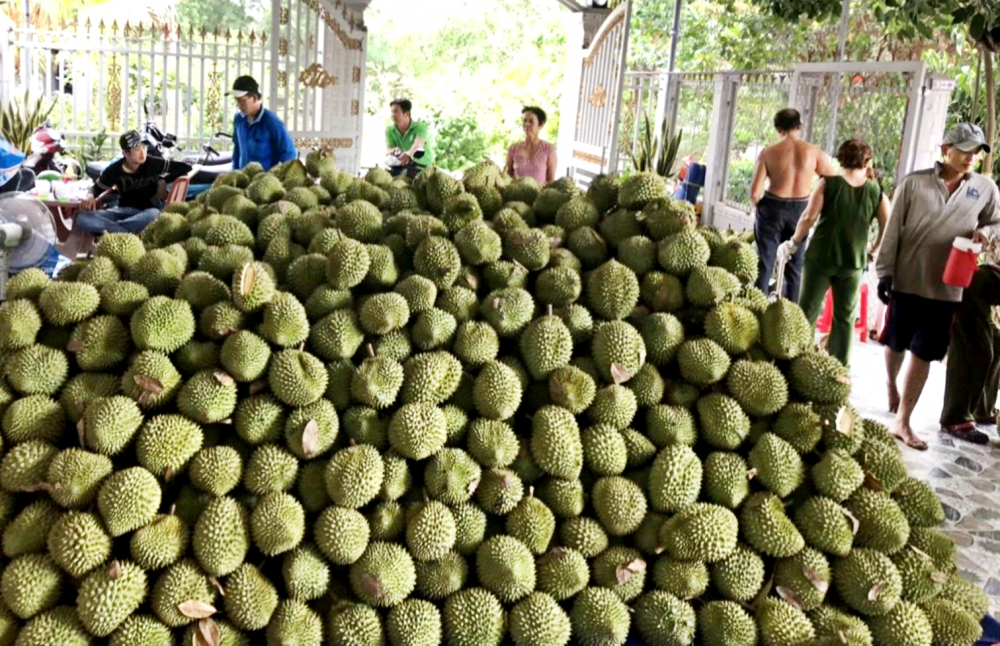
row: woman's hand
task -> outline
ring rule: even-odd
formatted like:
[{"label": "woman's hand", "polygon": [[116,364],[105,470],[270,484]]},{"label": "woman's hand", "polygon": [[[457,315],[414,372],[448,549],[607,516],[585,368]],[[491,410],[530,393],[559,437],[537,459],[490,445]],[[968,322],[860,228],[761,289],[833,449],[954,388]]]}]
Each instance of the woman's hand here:
[{"label": "woman's hand", "polygon": [[776,258],[778,263],[785,264],[794,256],[798,249],[799,245],[792,240],[788,240],[780,244],[776,253]]}]

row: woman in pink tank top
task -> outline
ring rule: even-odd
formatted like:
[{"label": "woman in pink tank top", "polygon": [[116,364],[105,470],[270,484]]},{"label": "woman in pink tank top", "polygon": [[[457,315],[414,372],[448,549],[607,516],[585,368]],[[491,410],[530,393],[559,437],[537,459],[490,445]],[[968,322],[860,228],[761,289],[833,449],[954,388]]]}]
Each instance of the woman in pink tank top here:
[{"label": "woman in pink tank top", "polygon": [[528,106],[523,109],[522,113],[523,119],[522,124],[526,137],[525,141],[512,145],[508,152],[506,167],[506,172],[513,177],[533,177],[540,185],[544,185],[554,180],[557,166],[557,157],[556,148],[550,143],[540,139],[540,132],[547,119],[545,112],[540,107]]}]

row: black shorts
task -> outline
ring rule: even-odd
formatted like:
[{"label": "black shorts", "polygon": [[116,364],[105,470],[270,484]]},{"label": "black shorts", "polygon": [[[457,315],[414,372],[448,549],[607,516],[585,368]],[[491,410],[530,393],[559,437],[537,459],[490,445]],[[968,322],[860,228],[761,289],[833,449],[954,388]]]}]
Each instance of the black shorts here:
[{"label": "black shorts", "polygon": [[880,342],[896,352],[903,352],[907,350],[919,358],[929,362],[942,360],[946,355],[950,341],[952,320],[960,303],[925,298],[920,296],[893,291],[889,305],[887,319]]}]

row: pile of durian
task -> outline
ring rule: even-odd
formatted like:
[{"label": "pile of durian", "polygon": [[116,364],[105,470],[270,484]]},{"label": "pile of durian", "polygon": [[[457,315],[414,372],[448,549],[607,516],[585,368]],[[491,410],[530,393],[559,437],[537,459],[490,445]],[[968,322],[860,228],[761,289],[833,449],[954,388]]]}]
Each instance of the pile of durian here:
[{"label": "pile of durian", "polygon": [[977,640],[988,598],[956,573],[955,544],[938,529],[945,516],[933,490],[908,475],[888,430],[851,409],[847,369],[817,349],[801,309],[756,290],[757,259],[751,239],[698,226],[691,205],[670,199],[663,179],[649,174],[598,178],[584,194],[565,178],[542,188],[483,162],[460,180],[431,167],[410,183],[374,169],[362,180],[336,170],[331,157],[314,153],[268,172],[252,166],[225,176],[193,202],[170,205],[141,235],[106,233],[91,258],[70,264],[54,281],[35,269],[14,276],[0,311],[2,450],[0,458],[0,644],[77,646],[266,645],[403,646],[617,646],[631,638],[649,646],[854,645],[969,646]]}]

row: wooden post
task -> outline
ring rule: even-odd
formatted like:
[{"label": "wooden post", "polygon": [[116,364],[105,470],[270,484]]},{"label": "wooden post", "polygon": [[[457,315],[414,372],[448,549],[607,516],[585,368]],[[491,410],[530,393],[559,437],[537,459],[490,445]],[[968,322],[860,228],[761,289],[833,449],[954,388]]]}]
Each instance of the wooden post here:
[{"label": "wooden post", "polygon": [[994,65],[994,54],[982,46],[984,61],[985,80],[986,90],[986,110],[987,114],[986,125],[986,140],[991,146],[991,152],[986,155],[983,165],[983,174],[992,178],[995,157],[996,153],[995,146],[997,139],[997,110],[996,99],[997,89]]}]

